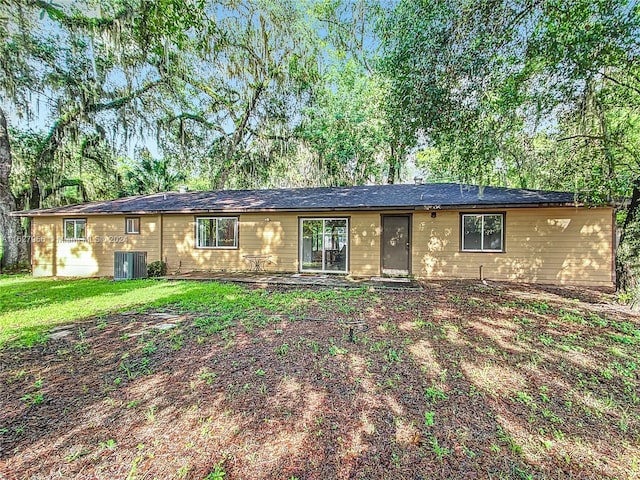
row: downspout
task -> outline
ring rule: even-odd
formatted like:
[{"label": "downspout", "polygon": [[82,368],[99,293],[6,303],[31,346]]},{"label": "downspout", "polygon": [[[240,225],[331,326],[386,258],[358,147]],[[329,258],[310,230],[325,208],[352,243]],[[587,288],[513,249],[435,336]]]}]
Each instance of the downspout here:
[{"label": "downspout", "polygon": [[[159,218],[159,237],[160,235],[159,242],[159,260],[163,262],[163,252],[164,254],[163,245],[163,238],[164,234],[163,227],[163,215],[164,214],[160,213]],[[165,258],[165,262],[166,264],[166,260]]]},{"label": "downspout", "polygon": [[[53,226],[53,236],[52,259],[52,276],[55,277],[57,276],[57,249],[58,241],[57,232],[58,226],[56,221]],[[31,242],[32,257],[33,259],[33,254],[34,242]],[[31,232],[33,232],[33,221],[31,228]]]}]

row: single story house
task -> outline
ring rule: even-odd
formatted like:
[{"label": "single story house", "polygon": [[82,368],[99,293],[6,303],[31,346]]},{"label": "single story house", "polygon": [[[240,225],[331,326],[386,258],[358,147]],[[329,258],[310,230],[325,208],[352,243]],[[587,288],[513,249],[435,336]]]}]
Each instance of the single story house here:
[{"label": "single story house", "polygon": [[589,208],[576,202],[572,193],[487,187],[445,183],[437,184],[405,184],[345,187],[162,193],[14,213],[31,218],[33,276],[113,276],[115,252],[145,252],[146,262],[165,260],[169,272],[212,271],[245,271],[257,267],[273,272],[349,274],[355,276],[407,275],[427,279],[479,278],[557,284],[612,286],[614,281],[614,218],[611,206]]}]

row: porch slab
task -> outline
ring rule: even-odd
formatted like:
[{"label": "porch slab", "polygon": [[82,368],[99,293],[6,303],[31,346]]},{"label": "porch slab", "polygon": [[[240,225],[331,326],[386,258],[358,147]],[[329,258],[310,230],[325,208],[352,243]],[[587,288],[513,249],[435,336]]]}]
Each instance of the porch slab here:
[{"label": "porch slab", "polygon": [[300,286],[347,287],[364,287],[394,289],[422,289],[422,285],[414,279],[404,278],[399,282],[397,278],[373,277],[354,277],[341,275],[319,274],[286,274],[262,272],[189,272],[172,275],[159,278],[167,280],[211,281],[254,284]]}]

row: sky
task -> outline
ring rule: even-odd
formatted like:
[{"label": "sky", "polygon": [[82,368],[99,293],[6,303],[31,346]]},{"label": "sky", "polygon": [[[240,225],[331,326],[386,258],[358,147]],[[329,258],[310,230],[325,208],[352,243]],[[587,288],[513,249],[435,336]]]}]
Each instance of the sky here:
[{"label": "sky", "polygon": [[[30,130],[47,132],[56,120],[55,113],[57,99],[47,91],[39,94],[31,93],[29,98],[31,115],[20,115],[4,101],[10,125],[21,130]],[[153,157],[160,158],[163,154],[157,140],[156,133],[152,127],[147,128],[130,128],[126,142],[119,140],[119,144],[114,145],[119,154],[133,158],[140,149],[147,149]],[[101,12],[101,5],[99,1],[58,0],[52,4],[69,12],[76,8],[81,10],[84,14],[99,16]],[[57,26],[57,22],[52,20],[42,10],[33,21],[37,23],[45,36],[54,37],[65,34]],[[326,48],[321,56],[325,68],[330,68],[330,64],[342,61],[331,48]],[[122,85],[125,81],[124,73],[120,71],[114,71],[108,77],[108,82],[113,86]],[[376,49],[375,45],[378,41],[374,34],[367,30],[364,36],[364,46],[365,50]],[[351,10],[357,3],[351,5],[347,2],[341,14],[344,18],[348,18],[359,10]],[[321,23],[315,22],[315,27],[320,37],[326,38],[328,32],[322,28]],[[217,11],[216,15],[222,19],[230,15],[229,12]],[[411,180],[418,172],[412,168],[407,172]],[[122,135],[107,135],[115,139],[121,139]],[[388,1],[384,3],[389,6],[397,2]],[[203,78],[207,78],[207,72],[203,72]],[[90,38],[86,40],[91,46]],[[86,73],[91,77],[93,72]]]}]

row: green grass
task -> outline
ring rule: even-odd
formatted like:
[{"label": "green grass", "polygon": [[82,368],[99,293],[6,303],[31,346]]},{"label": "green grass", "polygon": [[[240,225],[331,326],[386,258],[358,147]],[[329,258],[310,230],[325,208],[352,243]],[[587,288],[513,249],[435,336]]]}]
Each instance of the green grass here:
[{"label": "green grass", "polygon": [[53,327],[118,312],[133,310],[139,311],[169,307],[174,310],[202,314],[201,327],[214,331],[222,325],[231,325],[235,319],[265,311],[271,314],[291,314],[302,315],[310,304],[318,304],[328,312],[334,312],[347,299],[366,294],[364,289],[326,290],[299,290],[279,293],[248,289],[239,285],[210,282],[139,280],[116,282],[106,279],[65,279],[35,278],[28,276],[6,276],[0,276],[0,348],[10,345],[27,346],[46,341],[48,331]]},{"label": "green grass", "polygon": [[[39,474],[18,453],[37,436],[42,450],[58,440],[56,428],[43,428],[40,418],[64,417],[70,431],[86,431],[82,423],[94,410],[110,424],[107,433],[77,437],[64,445],[51,469],[70,476],[69,472],[104,468],[114,462],[131,478],[168,475],[207,478],[278,476],[260,470],[292,427],[309,435],[287,435],[297,450],[310,445],[320,453],[339,443],[343,452],[353,452],[349,439],[366,433],[369,444],[385,456],[361,463],[364,476],[410,478],[443,462],[446,473],[432,478],[462,477],[466,471],[481,477],[491,470],[496,478],[546,478],[566,471],[603,478],[629,478],[638,468],[640,328],[636,317],[616,311],[591,312],[588,305],[558,296],[547,314],[541,314],[547,291],[510,285],[479,299],[471,315],[467,299],[476,284],[446,283],[444,289],[422,292],[370,292],[362,289],[302,288],[265,288],[208,282],[65,280],[0,277],[0,332],[6,340],[0,379],[8,405],[0,414],[0,444],[16,442],[8,461],[32,469],[27,475]],[[150,319],[136,315],[119,316],[118,312],[145,310],[186,314],[177,329],[155,333],[142,326]],[[73,327],[67,341],[52,341],[43,351],[12,348],[47,337],[47,331],[59,322]],[[346,324],[307,321],[301,319],[362,320],[369,328],[358,333],[355,343],[348,342]],[[150,430],[168,432],[169,443],[149,441],[143,452],[135,452],[137,440]],[[503,296],[522,293],[533,300],[503,310]],[[238,433],[257,440],[250,451],[232,441]],[[213,452],[223,455],[196,469],[199,452]],[[283,463],[277,467],[304,476],[302,464]],[[599,470],[610,451],[616,451],[616,461]],[[389,419],[396,427],[389,447]],[[362,405],[362,395],[376,400]],[[450,305],[454,294],[461,306]]]}]

